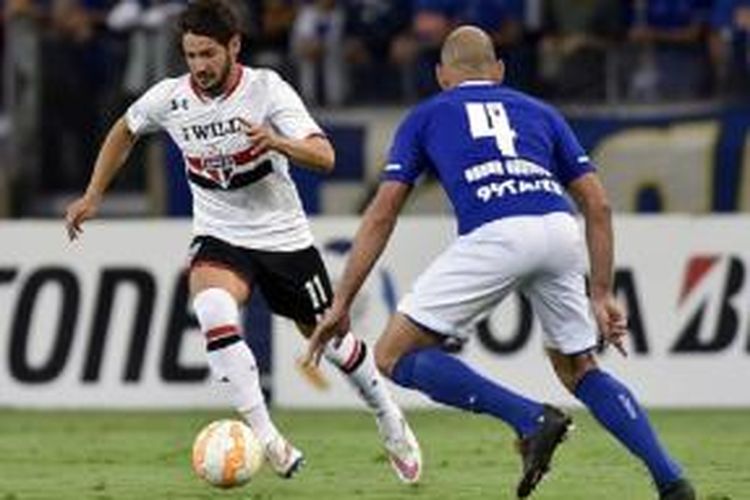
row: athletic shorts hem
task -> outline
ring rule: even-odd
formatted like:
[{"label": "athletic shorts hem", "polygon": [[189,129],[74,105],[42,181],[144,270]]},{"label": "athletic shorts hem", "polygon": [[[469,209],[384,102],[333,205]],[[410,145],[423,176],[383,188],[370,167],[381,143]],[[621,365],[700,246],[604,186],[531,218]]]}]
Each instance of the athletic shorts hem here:
[{"label": "athletic shorts hem", "polygon": [[401,313],[418,326],[432,334],[444,337],[457,337],[452,328],[426,313],[419,311],[410,310],[409,308],[399,305],[398,310]]},{"label": "athletic shorts hem", "polygon": [[581,342],[580,340],[568,342],[560,342],[560,339],[556,338],[554,342],[549,341],[552,339],[548,336],[545,336],[545,346],[554,350],[558,351],[567,356],[573,356],[590,351],[596,348],[597,344],[596,340],[592,341]]}]

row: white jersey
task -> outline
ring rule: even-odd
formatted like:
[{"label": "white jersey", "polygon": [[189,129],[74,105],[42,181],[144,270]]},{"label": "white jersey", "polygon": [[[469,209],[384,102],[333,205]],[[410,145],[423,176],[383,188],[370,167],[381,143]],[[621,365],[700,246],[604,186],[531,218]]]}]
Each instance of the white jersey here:
[{"label": "white jersey", "polygon": [[252,144],[241,128],[240,117],[249,123],[269,126],[282,136],[300,139],[323,132],[310,115],[296,92],[275,71],[241,66],[241,75],[235,86],[222,96],[210,99],[194,87],[189,75],[162,80],[147,91],[127,110],[125,117],[129,129],[137,135],[161,129],[166,130],[182,152],[193,197],[193,230],[195,235],[213,236],[234,245],[254,249],[277,251],[294,251],[313,245],[313,238],[295,186],[290,176],[288,159],[281,153],[270,151],[254,157],[250,152]]}]

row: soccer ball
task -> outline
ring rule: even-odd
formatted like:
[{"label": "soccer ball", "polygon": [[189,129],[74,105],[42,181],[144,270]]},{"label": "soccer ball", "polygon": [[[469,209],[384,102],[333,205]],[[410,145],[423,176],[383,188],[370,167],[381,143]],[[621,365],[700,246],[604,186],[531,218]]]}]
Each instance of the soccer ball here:
[{"label": "soccer ball", "polygon": [[264,455],[262,446],[249,427],[241,421],[224,419],[212,422],[201,430],[194,441],[192,452],[192,467],[197,475],[212,485],[223,488],[230,488],[240,486],[247,483],[259,470],[263,463]]}]

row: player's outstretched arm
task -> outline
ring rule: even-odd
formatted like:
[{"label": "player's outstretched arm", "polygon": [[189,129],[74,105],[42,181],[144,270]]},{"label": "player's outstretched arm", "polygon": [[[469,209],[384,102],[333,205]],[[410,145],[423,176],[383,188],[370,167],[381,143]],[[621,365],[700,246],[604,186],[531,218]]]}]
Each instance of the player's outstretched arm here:
[{"label": "player's outstretched arm", "polygon": [[568,188],[584,217],[586,225],[586,236],[591,268],[591,293],[593,297],[606,295],[611,292],[612,286],[613,262],[613,236],[611,220],[611,208],[604,188],[596,174],[588,173],[573,181]]},{"label": "player's outstretched arm", "polygon": [[612,290],[613,262],[613,238],[611,208],[604,187],[595,173],[588,173],[573,181],[568,188],[584,216],[586,229],[586,236],[591,272],[590,290],[593,311],[600,331],[605,342],[613,344],[622,354],[626,355],[622,339],[627,333],[627,320],[624,312],[614,299]]},{"label": "player's outstretched arm", "polygon": [[250,123],[240,118],[246,133],[252,142],[252,155],[259,155],[269,150],[274,150],[284,155],[296,164],[322,173],[328,173],[333,170],[335,162],[335,151],[329,140],[321,135],[313,135],[300,139],[296,139],[282,136],[269,127]]},{"label": "player's outstretched arm", "polygon": [[396,224],[398,215],[411,189],[410,185],[395,181],[384,181],[380,186],[374,198],[366,210],[358,230],[342,277],[335,292],[333,303],[311,337],[305,363],[318,363],[327,342],[334,336],[345,334],[349,325],[348,312],[354,299],[385,247]]},{"label": "player's outstretched arm", "polygon": [[328,139],[322,136],[315,135],[302,139],[280,138],[276,149],[289,158],[293,163],[321,173],[329,173],[333,170],[335,162],[335,151]]},{"label": "player's outstretched arm", "polygon": [[67,207],[65,218],[66,227],[70,240],[76,239],[82,231],[82,223],[95,215],[103,195],[112,180],[125,162],[136,140],[136,136],[129,129],[123,116],[110,129],[99,152],[89,184],[84,194]]}]

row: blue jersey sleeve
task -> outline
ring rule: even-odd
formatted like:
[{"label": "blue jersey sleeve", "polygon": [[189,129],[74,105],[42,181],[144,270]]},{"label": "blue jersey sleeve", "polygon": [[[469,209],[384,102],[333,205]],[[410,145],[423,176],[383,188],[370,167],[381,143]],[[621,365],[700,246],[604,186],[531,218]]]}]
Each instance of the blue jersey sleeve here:
[{"label": "blue jersey sleeve", "polygon": [[424,129],[424,113],[420,113],[415,110],[400,124],[393,140],[387,163],[381,175],[381,181],[392,180],[412,185],[417,179],[431,164],[425,152],[423,141]]},{"label": "blue jersey sleeve", "polygon": [[578,178],[587,173],[595,171],[595,168],[570,127],[564,119],[557,111],[550,109],[551,125],[553,131],[554,141],[554,160],[556,168],[554,169],[560,182],[566,186]]}]

